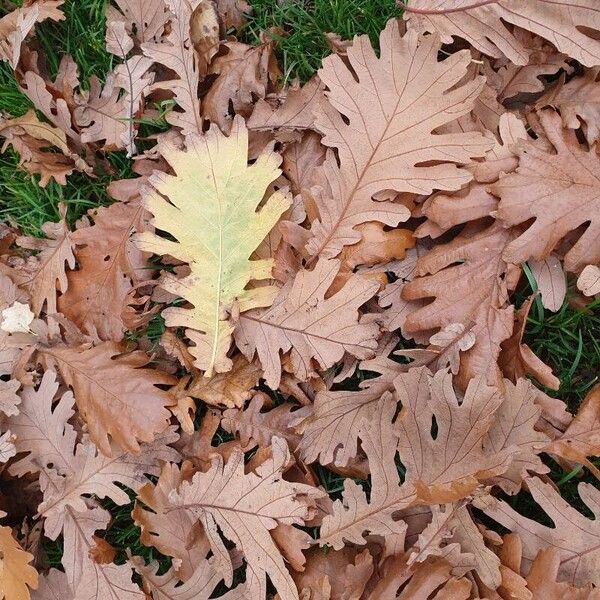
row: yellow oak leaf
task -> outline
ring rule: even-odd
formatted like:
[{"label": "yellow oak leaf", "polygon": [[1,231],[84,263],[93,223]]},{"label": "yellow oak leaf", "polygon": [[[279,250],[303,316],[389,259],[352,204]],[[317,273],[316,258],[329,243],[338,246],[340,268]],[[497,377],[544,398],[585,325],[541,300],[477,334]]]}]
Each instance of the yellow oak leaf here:
[{"label": "yellow oak leaf", "polygon": [[280,156],[269,149],[248,167],[248,133],[243,120],[239,117],[234,120],[230,135],[226,137],[214,126],[204,135],[191,134],[187,139],[187,150],[181,150],[169,143],[161,143],[161,153],[176,175],[157,172],[150,179],[151,188],[145,194],[145,206],[154,215],[153,226],[172,235],[175,242],[147,231],[134,238],[141,249],[157,254],[169,255],[188,264],[190,273],[179,279],[167,273],[160,282],[164,289],[190,303],[191,307],[169,307],[162,313],[168,327],[187,327],[186,335],[195,345],[191,349],[197,367],[205,371],[207,376],[230,370],[233,363],[226,355],[230,346],[233,327],[229,314],[235,301],[239,311],[268,306],[272,303],[276,290],[269,286],[245,289],[251,280],[262,280],[271,278],[272,260],[249,260],[252,254],[290,205],[290,200],[284,193],[274,192],[257,211],[268,187],[280,174]]}]

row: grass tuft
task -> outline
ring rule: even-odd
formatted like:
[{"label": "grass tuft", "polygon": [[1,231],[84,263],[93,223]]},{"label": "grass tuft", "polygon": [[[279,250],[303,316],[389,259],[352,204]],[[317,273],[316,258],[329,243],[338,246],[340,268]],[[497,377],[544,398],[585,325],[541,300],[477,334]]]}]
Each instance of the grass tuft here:
[{"label": "grass tuft", "polygon": [[251,43],[260,43],[262,31],[277,42],[277,49],[286,81],[297,77],[304,82],[316,73],[324,57],[331,53],[325,33],[337,33],[343,40],[352,39],[355,35],[368,34],[373,44],[377,47],[380,32],[390,18],[402,14],[394,0],[254,0],[250,2],[253,12],[241,35]]}]

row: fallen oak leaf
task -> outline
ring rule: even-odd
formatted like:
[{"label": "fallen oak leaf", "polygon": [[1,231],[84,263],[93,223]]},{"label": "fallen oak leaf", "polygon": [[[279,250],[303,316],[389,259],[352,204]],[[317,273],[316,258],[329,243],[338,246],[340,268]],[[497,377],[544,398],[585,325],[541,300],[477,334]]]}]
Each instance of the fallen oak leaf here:
[{"label": "fallen oak leaf", "polygon": [[0,60],[9,62],[12,68],[16,69],[20,59],[22,43],[26,38],[36,23],[49,19],[59,21],[64,19],[64,14],[59,9],[65,0],[36,0],[32,2],[27,2],[25,6],[16,9],[0,18]]},{"label": "fallen oak leaf", "polygon": [[38,574],[35,568],[29,564],[34,558],[32,554],[24,551],[14,538],[10,527],[4,526],[0,528],[0,599],[13,600],[30,600],[30,589],[36,589],[38,585]]},{"label": "fallen oak leaf", "polygon": [[562,52],[590,67],[600,64],[600,42],[594,35],[600,28],[600,9],[594,1],[586,0],[487,0],[472,3],[461,0],[409,0],[404,15],[409,27],[421,32],[439,33],[444,43],[451,43],[453,36],[461,37],[483,53],[496,58],[504,55],[517,65],[526,65],[530,59],[531,50],[523,45],[510,29],[511,25],[521,27],[549,40]]},{"label": "fallen oak leaf", "polygon": [[271,304],[276,290],[270,286],[244,290],[249,281],[270,279],[272,261],[248,259],[290,204],[288,197],[280,192],[274,192],[256,213],[269,184],[279,176],[280,157],[273,152],[263,153],[252,166],[247,166],[248,134],[242,119],[238,116],[233,123],[230,135],[226,137],[214,126],[203,136],[192,135],[187,138],[188,148],[185,152],[166,142],[161,148],[162,154],[176,172],[175,176],[157,172],[149,179],[152,188],[145,194],[145,206],[154,216],[152,223],[155,227],[172,234],[177,241],[171,241],[146,231],[135,236],[138,247],[148,252],[170,255],[189,264],[191,273],[180,279],[165,275],[160,284],[165,290],[190,302],[194,308],[171,307],[162,312],[168,326],[187,326],[186,335],[196,344],[190,350],[195,357],[195,365],[210,376],[215,372],[227,372],[233,364],[227,356],[234,327],[227,314],[235,300],[240,311]]},{"label": "fallen oak leaf", "polygon": [[592,584],[598,586],[600,580],[597,566],[600,549],[600,534],[598,523],[599,492],[589,483],[580,483],[578,487],[579,496],[583,502],[594,515],[596,519],[590,519],[580,513],[564,500],[551,484],[542,482],[539,478],[532,478],[527,481],[528,488],[534,499],[553,521],[555,527],[548,527],[523,516],[502,501],[488,496],[476,499],[473,504],[492,519],[510,530],[519,534],[523,543],[523,566],[526,570],[540,551],[549,548],[556,548],[560,558],[560,565],[558,573],[560,579],[576,586]]},{"label": "fallen oak leaf", "polygon": [[[144,55],[156,63],[163,65],[175,73],[178,78],[155,83],[154,87],[171,91],[182,112],[171,111],[166,118],[171,125],[181,128],[183,134],[195,133],[199,135],[203,130],[203,122],[198,95],[198,88],[200,76],[197,66],[197,59],[196,52],[190,38],[190,21],[194,10],[202,0],[194,0],[190,2],[182,0],[167,0],[162,4],[168,8],[171,16],[170,32],[161,40],[148,40],[141,45]],[[140,16],[143,23],[146,18],[142,11]]]},{"label": "fallen oak leaf", "polygon": [[587,265],[582,271],[577,280],[577,288],[586,296],[592,296],[600,293],[600,268],[595,265]]},{"label": "fallen oak leaf", "polygon": [[598,171],[600,159],[594,150],[587,150],[579,144],[574,131],[562,129],[561,117],[552,110],[539,112],[540,122],[555,151],[546,151],[532,142],[523,142],[519,150],[519,166],[516,172],[500,178],[498,182],[490,186],[491,192],[500,198],[497,217],[509,227],[533,220],[531,224],[507,246],[501,255],[506,262],[519,263],[532,259],[541,260],[547,257],[568,233],[589,222],[585,230],[566,254],[564,260],[564,268],[570,272],[579,272],[585,265],[600,262],[600,222],[597,217],[599,208],[600,182]]},{"label": "fallen oak leaf", "polygon": [[[16,242],[20,247],[39,252],[35,257],[30,257],[26,263],[17,269],[16,283],[22,288],[28,291],[31,297],[32,308],[35,316],[40,316],[44,307],[48,316],[58,313],[57,302],[57,292],[66,293],[68,288],[67,268],[71,270],[75,269],[75,257],[73,253],[74,242],[66,220],[66,209],[65,205],[60,205],[62,219],[58,222],[48,222],[41,226],[46,238],[22,237],[17,238]],[[48,329],[51,335],[56,335],[59,331],[58,325],[53,319],[48,319]]]},{"label": "fallen oak leaf", "polygon": [[141,530],[140,540],[144,545],[155,548],[162,554],[173,557],[178,565],[175,570],[182,581],[187,581],[192,577],[197,566],[206,556],[209,550],[208,538],[202,534],[196,536],[192,543],[188,543],[188,535],[195,522],[195,518],[185,509],[173,509],[169,501],[169,494],[178,489],[182,482],[191,480],[195,471],[190,462],[185,461],[180,468],[174,463],[164,463],[156,484],[149,482],[138,490],[135,506],[132,512],[132,518]]},{"label": "fallen oak leaf", "polygon": [[557,312],[561,307],[566,296],[567,288],[566,277],[560,261],[556,255],[552,254],[545,259],[538,261],[529,261],[529,266],[533,274],[540,293],[543,307],[553,312]]},{"label": "fallen oak leaf", "polygon": [[411,31],[402,37],[396,20],[391,19],[380,37],[381,55],[378,59],[367,36],[357,37],[348,51],[348,59],[354,74],[339,56],[326,57],[318,74],[329,90],[326,94],[328,102],[322,103],[314,125],[324,135],[322,143],[338,151],[339,163],[331,151],[317,174],[312,192],[319,216],[310,226],[313,237],[306,246],[313,263],[319,256],[336,257],[344,245],[352,245],[361,239],[354,227],[368,221],[378,221],[393,227],[410,218],[410,211],[402,205],[385,200],[375,201],[373,197],[386,191],[430,193],[435,189],[456,190],[473,178],[468,172],[458,166],[484,154],[490,144],[480,133],[434,134],[434,130],[470,111],[484,83],[478,78],[463,85],[457,85],[464,76],[471,56],[460,51],[441,63],[436,60],[439,42],[434,36],[421,38]]},{"label": "fallen oak leaf", "polygon": [[575,461],[586,466],[600,480],[600,470],[587,457],[600,455],[600,388],[597,384],[588,393],[578,409],[576,416],[561,436],[550,443],[543,451],[557,456],[568,461]]},{"label": "fallen oak leaf", "polygon": [[72,387],[80,414],[87,423],[91,437],[106,456],[111,456],[110,437],[122,448],[134,453],[141,451],[138,441],[151,442],[157,434],[166,430],[170,414],[166,407],[176,404],[176,400],[170,394],[155,386],[175,383],[174,379],[165,373],[144,367],[149,359],[144,353],[138,352],[123,355],[123,348],[112,342],[105,342],[95,347],[59,346],[38,348],[38,359],[47,366],[53,365],[61,375],[66,384]]},{"label": "fallen oak leaf", "polygon": [[147,278],[145,271],[146,261],[144,255],[131,240],[131,235],[144,229],[145,210],[139,201],[117,202],[107,207],[88,210],[88,217],[93,219],[93,225],[81,226],[70,234],[69,241],[74,246],[79,268],[68,273],[67,277],[68,285],[59,299],[59,310],[85,333],[103,340],[119,342],[123,339],[126,328],[122,315],[128,295],[136,284]]},{"label": "fallen oak leaf", "polygon": [[289,452],[285,441],[274,437],[271,457],[253,472],[246,474],[244,470],[243,452],[236,450],[225,465],[220,457],[214,458],[210,470],[206,473],[196,473],[190,482],[182,482],[178,491],[170,492],[170,500],[174,508],[185,508],[201,522],[210,542],[215,558],[215,566],[224,577],[226,585],[231,585],[233,574],[231,559],[221,538],[220,531],[224,537],[234,542],[247,561],[247,571],[246,582],[250,596],[254,598],[264,598],[266,591],[266,575],[268,575],[283,600],[299,600],[298,592],[270,533],[278,523],[302,525],[310,517],[315,501],[323,496],[323,492],[307,485],[288,482],[282,479],[281,471],[289,460]]},{"label": "fallen oak leaf", "polygon": [[151,444],[141,444],[138,454],[130,454],[113,448],[112,457],[108,457],[99,452],[95,444],[86,439],[70,451],[67,474],[60,475],[53,469],[46,469],[43,487],[44,499],[38,509],[38,514],[45,518],[44,528],[46,535],[55,540],[65,525],[70,509],[79,512],[86,511],[86,501],[85,496],[93,494],[99,498],[109,498],[117,505],[121,506],[130,502],[129,496],[116,482],[137,492],[148,480],[146,475],[159,475],[161,463],[178,460],[179,453],[167,445],[179,439],[173,428],[172,428],[159,436]]},{"label": "fallen oak leaf", "polygon": [[339,270],[339,261],[322,259],[312,271],[300,271],[294,280],[280,291],[271,308],[261,311],[257,310],[240,315],[240,321],[234,335],[239,348],[250,361],[256,352],[261,363],[267,384],[273,389],[278,389],[282,369],[280,353],[289,353],[294,374],[304,381],[316,373],[311,363],[313,359],[320,369],[326,369],[334,365],[347,352],[359,358],[371,358],[377,345],[376,338],[380,330],[374,322],[367,323],[360,319],[358,309],[378,291],[379,283],[356,275],[349,280],[340,291],[327,298],[326,294]]}]

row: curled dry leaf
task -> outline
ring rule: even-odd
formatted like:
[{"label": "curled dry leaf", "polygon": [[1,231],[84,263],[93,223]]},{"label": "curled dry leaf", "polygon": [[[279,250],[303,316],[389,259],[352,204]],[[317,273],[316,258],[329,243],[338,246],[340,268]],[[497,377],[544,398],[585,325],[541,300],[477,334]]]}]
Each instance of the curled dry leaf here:
[{"label": "curled dry leaf", "polygon": [[64,16],[60,8],[65,0],[35,0],[4,15],[0,20],[0,60],[7,61],[16,70],[21,54],[21,45],[33,28],[36,23],[49,19],[56,21],[63,20]]},{"label": "curled dry leaf", "polygon": [[[524,46],[512,32],[511,24],[526,29],[551,41],[560,51],[590,67],[600,64],[600,41],[595,34],[600,28],[600,7],[592,0],[554,0],[548,3],[544,0],[500,0],[492,2],[465,2],[461,0],[410,0],[405,15],[409,28],[419,31],[436,32],[440,34],[444,43],[451,43],[454,36],[463,38],[483,53],[496,58],[505,56],[517,65],[526,65],[529,61],[530,49]],[[474,3],[474,8],[467,7]]]},{"label": "curled dry leaf", "polygon": [[140,249],[159,254],[167,254],[189,263],[191,273],[180,279],[165,275],[160,284],[165,290],[190,302],[194,308],[169,308],[162,312],[168,326],[187,326],[186,335],[196,344],[191,349],[196,365],[210,376],[214,372],[225,372],[231,369],[231,360],[226,356],[230,346],[233,326],[227,315],[236,300],[239,310],[271,305],[275,290],[268,286],[244,290],[249,281],[270,279],[272,262],[266,260],[250,261],[250,256],[291,203],[282,192],[276,192],[256,211],[269,184],[278,177],[280,157],[272,152],[263,153],[251,167],[247,165],[248,134],[242,119],[237,117],[227,138],[214,127],[203,136],[192,135],[187,138],[188,149],[184,152],[165,142],[160,151],[177,174],[156,173],[149,179],[153,188],[146,193],[145,205],[154,216],[153,225],[172,234],[176,241],[171,241],[148,232],[135,236]]},{"label": "curled dry leaf", "polygon": [[577,280],[577,288],[586,296],[592,296],[600,293],[600,268],[595,265],[587,265],[582,271]]},{"label": "curled dry leaf", "polygon": [[599,67],[585,70],[583,76],[575,77],[566,84],[564,74],[559,80],[556,85],[547,91],[537,102],[536,107],[541,108],[549,106],[559,110],[563,121],[563,126],[575,130],[581,127],[589,144],[593,146],[600,138],[600,81],[598,81]]},{"label": "curled dry leaf", "polygon": [[570,461],[575,461],[585,465],[600,480],[600,471],[587,457],[600,455],[600,386],[594,386],[580,406],[575,417],[563,434],[546,447],[545,451]]},{"label": "curled dry leaf", "polygon": [[561,382],[553,373],[551,367],[544,363],[523,340],[529,312],[535,299],[532,294],[515,314],[515,324],[512,336],[502,343],[500,355],[498,361],[504,375],[510,378],[513,382],[517,382],[520,378],[530,375],[542,384],[553,390],[558,390]]}]

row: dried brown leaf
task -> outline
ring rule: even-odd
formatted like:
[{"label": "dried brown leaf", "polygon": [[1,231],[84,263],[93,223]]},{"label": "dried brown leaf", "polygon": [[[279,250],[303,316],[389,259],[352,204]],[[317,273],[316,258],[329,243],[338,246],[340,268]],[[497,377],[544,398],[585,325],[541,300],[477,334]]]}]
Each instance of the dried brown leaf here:
[{"label": "dried brown leaf", "polygon": [[339,260],[320,260],[312,271],[303,270],[296,275],[295,279],[282,289],[270,308],[263,311],[258,310],[242,313],[235,335],[237,345],[249,360],[257,354],[263,369],[266,382],[274,390],[280,385],[282,354],[290,353],[291,366],[295,375],[302,381],[316,375],[315,367],[326,369],[334,365],[347,352],[359,358],[371,358],[374,354],[379,327],[374,323],[366,323],[360,319],[358,309],[377,292],[379,284],[356,275],[349,280],[340,291],[327,298],[326,294],[339,270]]},{"label": "dried brown leaf", "polygon": [[157,434],[166,430],[170,414],[166,407],[175,404],[174,397],[155,386],[174,383],[173,378],[165,373],[144,367],[150,359],[143,353],[122,354],[123,348],[112,342],[105,342],[95,347],[40,347],[40,359],[47,365],[55,365],[65,382],[72,387],[80,414],[87,423],[92,439],[106,456],[112,455],[109,437],[123,448],[133,452],[140,452],[139,441],[151,442]]},{"label": "dried brown leaf", "polygon": [[79,269],[68,273],[68,291],[64,289],[59,301],[59,310],[84,332],[102,340],[120,342],[126,329],[122,315],[126,300],[134,285],[149,277],[144,269],[146,264],[145,256],[131,241],[131,234],[144,229],[143,222],[145,212],[139,201],[126,203],[118,203],[89,211],[88,216],[94,220],[94,224],[81,227],[70,235],[70,240],[75,246]]},{"label": "dried brown leaf", "polygon": [[593,0],[559,0],[531,2],[527,0],[503,0],[482,3],[483,6],[462,10],[475,2],[465,4],[464,0],[410,0],[405,15],[409,28],[422,32],[436,32],[440,34],[444,43],[451,43],[454,36],[463,38],[483,53],[496,58],[504,55],[517,65],[526,65],[530,59],[530,50],[512,33],[511,24],[526,29],[551,41],[559,50],[587,66],[600,65],[600,41],[595,34],[600,28],[600,9]]},{"label": "dried brown leaf", "polygon": [[338,151],[339,166],[333,153],[329,153],[316,181],[320,185],[312,191],[320,217],[311,224],[312,238],[306,248],[316,261],[317,256],[335,257],[344,246],[358,242],[361,236],[353,227],[368,221],[378,221],[393,227],[409,218],[410,212],[404,205],[383,200],[374,202],[373,197],[386,191],[430,193],[435,189],[457,190],[471,179],[471,175],[456,165],[468,163],[472,157],[483,156],[490,144],[478,133],[452,134],[433,134],[436,129],[470,111],[483,83],[480,79],[455,87],[464,75],[470,58],[467,53],[459,52],[442,62],[437,62],[438,41],[435,37],[420,38],[413,32],[401,37],[397,22],[392,19],[380,36],[381,55],[378,59],[367,36],[358,37],[348,51],[348,59],[356,77],[339,56],[329,56],[318,74],[329,90],[315,125],[324,134],[323,143]]},{"label": "dried brown leaf", "polygon": [[497,216],[508,225],[516,225],[533,220],[526,230],[507,246],[502,255],[504,260],[514,263],[523,262],[532,258],[541,260],[547,257],[564,237],[586,223],[590,223],[565,256],[564,266],[567,271],[578,272],[586,265],[600,262],[600,223],[597,217],[599,209],[600,179],[597,172],[600,159],[594,150],[588,150],[579,144],[574,132],[562,129],[560,116],[552,111],[543,111],[539,115],[544,131],[554,148],[554,152],[545,151],[532,142],[524,142],[519,150],[519,166],[516,173],[505,176],[490,188],[500,199]]},{"label": "dried brown leaf", "polygon": [[243,453],[239,451],[234,452],[226,465],[220,458],[214,459],[211,469],[206,473],[196,473],[191,482],[182,482],[178,492],[170,493],[170,499],[174,507],[185,508],[201,522],[210,542],[215,558],[215,566],[224,577],[226,585],[231,585],[233,574],[231,559],[221,538],[220,530],[225,538],[231,540],[243,554],[247,562],[246,582],[249,594],[254,598],[263,598],[266,592],[266,574],[270,578],[283,600],[298,599],[298,592],[270,533],[278,523],[302,525],[309,518],[315,501],[324,494],[317,489],[306,485],[287,482],[282,479],[281,472],[290,459],[285,441],[279,438],[273,438],[272,457],[254,471],[245,475]]}]

